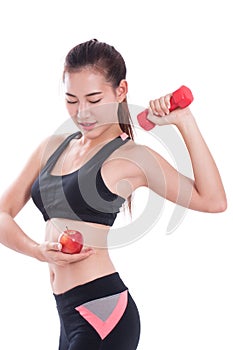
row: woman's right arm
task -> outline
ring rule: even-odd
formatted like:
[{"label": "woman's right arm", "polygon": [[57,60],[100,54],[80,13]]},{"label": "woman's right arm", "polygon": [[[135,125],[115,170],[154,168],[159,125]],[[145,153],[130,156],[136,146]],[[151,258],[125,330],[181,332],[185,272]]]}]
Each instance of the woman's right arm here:
[{"label": "woman's right arm", "polygon": [[38,244],[25,234],[15,221],[14,218],[25,205],[30,198],[31,186],[38,175],[42,164],[42,159],[48,142],[48,138],[40,144],[38,148],[34,151],[19,175],[16,179],[0,198],[0,243],[20,253],[33,257],[37,257],[38,253]]},{"label": "woman's right arm", "polygon": [[[32,154],[25,166],[17,178],[7,190],[3,194],[0,199],[0,243],[13,250],[20,253],[37,259],[41,261],[51,262],[62,265],[86,258],[93,252],[89,249],[84,250],[79,256],[69,256],[60,252],[60,244],[56,242],[44,242],[40,244],[31,239],[19,226],[14,219],[19,212],[26,204],[30,198],[32,185],[39,173],[41,168],[51,154],[58,146],[61,141],[61,137],[57,138],[52,142],[53,146],[51,148],[51,137],[42,142],[36,150]],[[48,142],[50,145],[48,148]]]},{"label": "woman's right arm", "polygon": [[37,259],[44,262],[51,263],[62,266],[83,260],[87,258],[95,252],[92,248],[86,248],[82,250],[79,254],[66,254],[61,252],[60,243],[56,242],[51,242],[47,241],[40,244],[31,239],[18,225],[10,214],[3,210],[2,209],[2,199],[0,202],[1,207],[0,216],[0,242],[7,247],[20,253]]}]

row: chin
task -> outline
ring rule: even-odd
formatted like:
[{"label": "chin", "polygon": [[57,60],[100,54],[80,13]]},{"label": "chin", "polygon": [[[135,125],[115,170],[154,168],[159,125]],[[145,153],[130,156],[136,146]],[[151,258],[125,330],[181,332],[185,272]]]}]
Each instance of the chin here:
[{"label": "chin", "polygon": [[106,125],[105,123],[105,125],[97,126],[91,130],[82,130],[82,133],[89,139],[94,139],[104,135],[104,134],[109,132],[112,128],[113,124]]}]

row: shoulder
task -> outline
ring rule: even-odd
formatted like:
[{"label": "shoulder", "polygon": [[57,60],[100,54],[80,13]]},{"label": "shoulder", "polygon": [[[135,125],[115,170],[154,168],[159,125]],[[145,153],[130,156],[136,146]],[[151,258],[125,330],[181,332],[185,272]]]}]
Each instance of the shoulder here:
[{"label": "shoulder", "polygon": [[154,177],[155,171],[161,171],[164,165],[164,160],[162,156],[155,150],[146,145],[138,143],[132,140],[131,140],[117,150],[112,156],[110,160],[109,165],[115,166],[115,170],[125,175],[134,176],[148,176],[148,174],[153,174]]},{"label": "shoulder", "polygon": [[141,173],[142,169],[144,169],[146,163],[147,167],[152,157],[153,152],[149,147],[142,144],[138,144],[134,140],[130,140],[120,147],[115,151],[112,154],[105,163],[108,167],[115,167],[118,173],[120,168],[122,173],[130,172],[132,174],[136,174]]},{"label": "shoulder", "polygon": [[118,193],[122,196],[126,198],[129,194],[128,192],[119,192],[119,185],[123,186],[121,189],[126,187],[128,190],[130,184],[130,192],[134,191],[138,187],[147,185],[147,177],[148,169],[151,169],[153,164],[153,157],[148,147],[142,144],[139,144],[132,140],[130,140],[120,147],[107,159],[103,165],[102,175],[106,184],[114,191],[116,191],[116,184],[118,184]]},{"label": "shoulder", "polygon": [[34,154],[39,161],[40,163],[40,167],[41,169],[45,165],[48,160],[57,149],[57,148],[61,145],[69,138],[75,134],[65,133],[63,134],[55,134],[47,136],[38,146]]},{"label": "shoulder", "polygon": [[127,143],[118,149],[115,155],[118,157],[120,156],[128,158],[130,160],[142,160],[152,155],[153,154],[154,156],[158,154],[155,150],[151,149],[149,146],[135,142],[134,140],[129,140]]}]

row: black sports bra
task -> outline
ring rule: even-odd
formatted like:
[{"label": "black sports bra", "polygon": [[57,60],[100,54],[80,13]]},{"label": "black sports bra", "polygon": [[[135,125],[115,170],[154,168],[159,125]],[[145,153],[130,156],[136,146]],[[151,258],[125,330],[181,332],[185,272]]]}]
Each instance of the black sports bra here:
[{"label": "black sports bra", "polygon": [[105,184],[101,175],[101,167],[104,162],[111,154],[115,150],[130,140],[129,136],[123,137],[122,135],[117,137],[106,144],[88,161],[79,169],[71,173],[64,175],[51,175],[51,171],[59,157],[73,138],[79,138],[83,135],[79,132],[76,132],[68,137],[56,150],[49,159],[32,186],[31,192],[31,196],[35,204],[41,212],[46,222],[51,218],[63,218],[102,224],[112,226],[119,211],[125,199],[110,191]]}]

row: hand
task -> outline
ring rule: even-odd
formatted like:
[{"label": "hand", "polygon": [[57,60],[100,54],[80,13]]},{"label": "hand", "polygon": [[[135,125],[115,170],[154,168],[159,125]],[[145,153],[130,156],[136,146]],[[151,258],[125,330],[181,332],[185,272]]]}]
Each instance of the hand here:
[{"label": "hand", "polygon": [[186,119],[188,114],[192,115],[190,110],[189,107],[183,108],[178,108],[171,112],[170,111],[170,101],[172,94],[168,94],[164,96],[163,96],[158,99],[152,100],[150,102],[149,112],[147,118],[150,121],[155,124],[160,126],[172,124],[177,125],[185,119]]},{"label": "hand", "polygon": [[94,254],[94,250],[92,248],[88,247],[82,249],[80,253],[76,254],[68,254],[61,252],[61,248],[62,248],[61,244],[57,242],[52,242],[46,241],[41,244],[38,244],[36,247],[38,253],[37,256],[40,261],[43,261],[51,264],[55,264],[59,266],[66,266],[66,265],[81,261],[88,258],[89,257],[93,254]]}]

